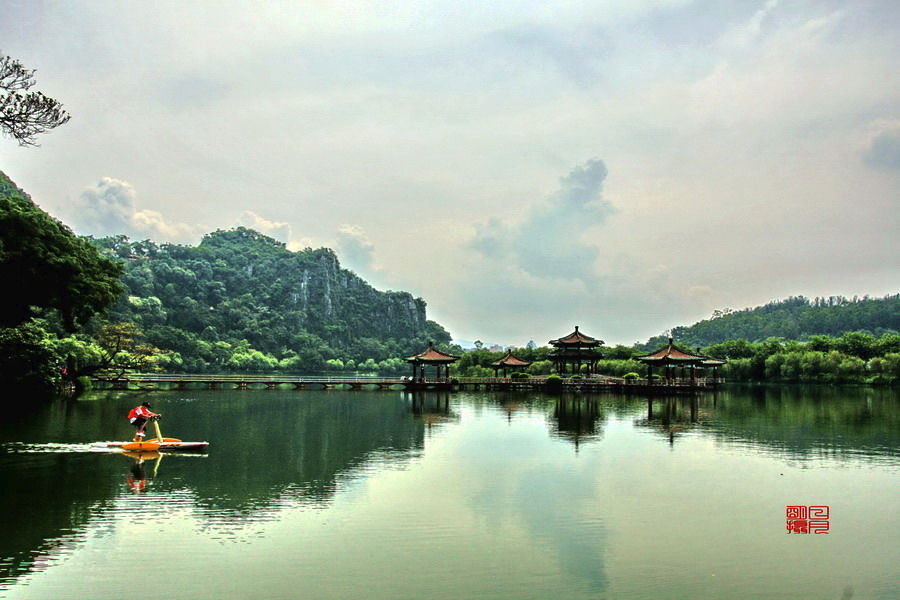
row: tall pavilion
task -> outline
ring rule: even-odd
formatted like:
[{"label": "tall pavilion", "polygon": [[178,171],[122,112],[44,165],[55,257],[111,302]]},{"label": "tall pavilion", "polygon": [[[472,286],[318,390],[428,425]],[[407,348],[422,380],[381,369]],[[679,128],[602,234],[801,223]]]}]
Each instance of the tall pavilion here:
[{"label": "tall pavilion", "polygon": [[548,357],[555,365],[557,374],[566,374],[570,368],[573,374],[580,373],[582,365],[586,365],[586,373],[590,375],[595,373],[598,362],[602,359],[602,355],[598,348],[605,343],[602,341],[579,332],[579,327],[575,325],[575,330],[568,335],[548,342],[556,349],[549,353]]},{"label": "tall pavilion", "polygon": [[[433,347],[434,342],[429,342],[428,348],[422,352],[404,359],[413,366],[413,380],[425,379],[425,365],[435,366],[435,376],[436,380],[449,380],[449,373],[450,365],[461,357],[446,354],[438,350]],[[441,369],[444,368],[444,377],[441,376]]]}]

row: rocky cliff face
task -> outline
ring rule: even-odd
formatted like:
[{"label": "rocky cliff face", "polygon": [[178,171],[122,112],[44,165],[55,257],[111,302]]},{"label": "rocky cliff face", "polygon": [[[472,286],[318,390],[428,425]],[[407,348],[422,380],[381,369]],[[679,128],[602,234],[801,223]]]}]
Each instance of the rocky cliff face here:
[{"label": "rocky cliff face", "polygon": [[[124,281],[133,297],[161,299],[166,325],[209,338],[246,339],[256,348],[275,353],[290,349],[314,336],[335,349],[353,348],[362,339],[382,344],[393,343],[392,352],[417,351],[417,347],[432,339],[439,342],[449,342],[450,336],[443,328],[426,318],[426,302],[406,292],[376,290],[357,275],[341,267],[337,255],[328,248],[291,252],[280,242],[248,229],[212,232],[196,247],[130,241],[122,236],[98,240],[97,244],[126,260],[127,271]],[[143,316],[135,307],[143,304],[131,302],[118,308],[140,323]]]}]

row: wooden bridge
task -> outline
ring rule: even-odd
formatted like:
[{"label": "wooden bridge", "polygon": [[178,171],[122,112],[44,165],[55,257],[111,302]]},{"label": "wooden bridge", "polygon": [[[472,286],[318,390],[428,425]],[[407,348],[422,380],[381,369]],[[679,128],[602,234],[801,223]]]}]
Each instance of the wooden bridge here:
[{"label": "wooden bridge", "polygon": [[[242,389],[259,388],[273,390],[292,385],[295,390],[316,389],[398,389],[413,390],[436,389],[455,389],[518,390],[533,391],[546,389],[547,377],[534,377],[521,379],[505,378],[458,378],[414,379],[406,377],[357,376],[353,377],[224,375],[133,373],[111,381],[97,377],[95,381],[109,383],[113,389],[129,389],[132,384],[142,389],[186,389],[190,386],[203,386],[208,389]],[[563,391],[589,391],[596,392],[609,391],[631,393],[675,393],[703,390],[723,382],[719,379],[695,379],[657,380],[651,383],[647,380],[626,380],[618,378],[597,376],[582,378],[564,378],[560,380]]]},{"label": "wooden bridge", "polygon": [[[373,387],[377,389],[391,389],[395,386],[406,388],[424,385],[434,386],[442,382],[411,382],[398,377],[334,377],[227,375],[131,373],[114,380],[96,379],[101,382],[106,381],[111,384],[113,389],[128,389],[131,383],[145,389],[152,389],[163,385],[162,389],[184,389],[192,385],[201,385],[209,389],[246,389],[265,386],[265,389],[277,389],[284,385],[293,385],[296,390],[330,388],[340,388],[361,389],[365,387]],[[448,388],[449,382],[443,382]]]}]

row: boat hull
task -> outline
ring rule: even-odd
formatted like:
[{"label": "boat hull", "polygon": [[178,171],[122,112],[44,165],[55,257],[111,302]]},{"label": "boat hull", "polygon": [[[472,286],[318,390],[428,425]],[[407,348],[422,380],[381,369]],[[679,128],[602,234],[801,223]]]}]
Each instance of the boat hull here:
[{"label": "boat hull", "polygon": [[204,442],[165,441],[161,442],[148,441],[136,442],[105,442],[100,445],[111,448],[120,448],[127,451],[148,452],[159,451],[157,452],[172,451],[194,451],[205,450],[210,443]]}]

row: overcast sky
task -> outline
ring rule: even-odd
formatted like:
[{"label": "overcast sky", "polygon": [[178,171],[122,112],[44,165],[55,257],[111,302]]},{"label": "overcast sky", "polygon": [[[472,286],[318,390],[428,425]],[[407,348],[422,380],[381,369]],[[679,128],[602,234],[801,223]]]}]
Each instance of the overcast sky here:
[{"label": "overcast sky", "polygon": [[243,224],[287,242],[290,248],[332,246],[344,265],[382,289],[404,289],[427,300],[429,315],[457,338],[523,345],[581,330],[606,342],[628,344],[707,317],[715,309],[748,307],[793,295],[882,295],[900,291],[900,34],[900,1],[681,0],[316,2],[141,2],[0,0],[0,50],[37,70],[37,89],[61,101],[73,117],[69,124],[39,138],[40,148],[24,148],[0,138],[0,167],[43,207],[82,234],[111,234],[193,244],[206,232]]}]

